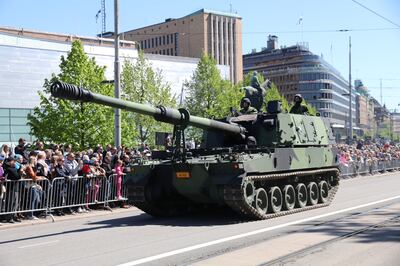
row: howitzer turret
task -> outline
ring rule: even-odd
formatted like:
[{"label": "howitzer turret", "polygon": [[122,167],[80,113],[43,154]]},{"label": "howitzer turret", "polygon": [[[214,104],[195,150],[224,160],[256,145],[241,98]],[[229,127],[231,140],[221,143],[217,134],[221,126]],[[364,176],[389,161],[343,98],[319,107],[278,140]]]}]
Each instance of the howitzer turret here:
[{"label": "howitzer turret", "polygon": [[91,102],[112,107],[126,110],[144,115],[153,116],[158,121],[185,127],[188,126],[192,126],[204,129],[209,129],[221,131],[228,133],[241,135],[245,134],[246,129],[236,124],[231,124],[209,119],[191,115],[186,109],[182,108],[178,109],[174,109],[162,106],[156,106],[156,107],[144,104],[127,101],[99,94],[93,93],[89,90],[58,81],[51,85],[51,93],[54,97],[71,100],[86,102]]}]

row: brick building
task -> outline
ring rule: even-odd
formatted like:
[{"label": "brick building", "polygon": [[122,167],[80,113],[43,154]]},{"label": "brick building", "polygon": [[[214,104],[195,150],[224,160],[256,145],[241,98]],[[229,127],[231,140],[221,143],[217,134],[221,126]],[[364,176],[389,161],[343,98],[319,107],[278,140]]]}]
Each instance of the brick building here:
[{"label": "brick building", "polygon": [[203,9],[178,19],[168,18],[164,22],[128,31],[122,34],[122,39],[135,41],[140,44],[141,49],[146,53],[200,58],[204,52],[216,58],[217,64],[230,66],[230,76],[232,81],[236,83],[241,80],[243,75],[242,58],[242,24],[241,17],[235,14]]}]

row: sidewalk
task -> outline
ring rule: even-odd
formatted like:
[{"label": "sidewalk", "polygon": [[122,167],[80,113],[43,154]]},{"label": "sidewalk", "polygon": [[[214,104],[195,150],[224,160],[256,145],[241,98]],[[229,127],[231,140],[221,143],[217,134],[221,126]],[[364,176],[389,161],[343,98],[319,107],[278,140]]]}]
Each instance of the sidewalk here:
[{"label": "sidewalk", "polygon": [[129,206],[125,208],[118,207],[112,208],[111,211],[107,209],[103,209],[93,210],[89,212],[85,213],[66,214],[65,216],[60,216],[54,215],[54,221],[50,215],[45,218],[40,218],[37,220],[32,220],[24,219],[19,223],[15,222],[14,224],[5,222],[0,224],[0,231],[5,230],[10,228],[14,228],[32,225],[35,225],[55,222],[73,220],[85,218],[104,216],[108,215],[115,214],[130,212],[134,212],[138,210],[135,206]]}]

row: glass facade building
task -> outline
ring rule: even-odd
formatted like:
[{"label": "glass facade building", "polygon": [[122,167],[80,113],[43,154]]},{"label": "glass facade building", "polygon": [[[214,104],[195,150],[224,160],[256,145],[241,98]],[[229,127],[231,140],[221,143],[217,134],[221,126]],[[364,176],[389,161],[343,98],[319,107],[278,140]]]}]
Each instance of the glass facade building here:
[{"label": "glass facade building", "polygon": [[11,142],[13,143],[18,142],[18,139],[22,137],[23,138],[30,142],[33,140],[31,135],[29,135],[29,127],[27,124],[27,115],[32,111],[31,109],[11,108],[0,108],[0,143],[6,142],[7,143]]},{"label": "glass facade building", "polygon": [[[61,54],[66,56],[71,47],[72,36],[57,35],[57,37],[64,38],[62,42],[45,38],[56,34],[35,32],[36,35],[44,35],[40,38],[29,36],[26,30],[15,34],[4,32],[0,27],[0,143],[8,143],[17,141],[19,137],[23,137],[27,140],[33,140],[29,133],[29,128],[26,124],[27,115],[40,102],[38,93],[42,88],[45,78],[51,78],[52,73],[58,74]],[[185,80],[189,80],[196,68],[199,59],[193,58],[157,55],[145,55],[154,68],[161,71],[165,81],[171,85],[171,90],[178,100],[182,91],[182,86]],[[114,80],[114,48],[111,44],[103,45],[83,42],[85,51],[89,57],[94,57],[98,65],[106,66],[106,79]],[[136,48],[122,48],[120,50],[120,60],[122,66],[125,59],[130,60],[135,60],[139,54]],[[222,77],[229,79],[230,71],[229,66],[218,65]],[[92,42],[96,42],[95,38],[91,38]]]},{"label": "glass facade building", "polygon": [[[294,46],[278,49],[272,45],[259,52],[243,55],[244,69],[245,74],[255,70],[263,74],[265,78],[269,79],[274,83],[289,102],[292,102],[295,94],[300,93],[307,102],[314,106],[321,115],[330,119],[331,123],[346,127],[349,121],[349,94],[348,81],[342,77],[340,73],[332,66],[319,56],[311,53],[305,44],[299,44]],[[356,96],[352,93],[352,105],[353,125],[356,126]]]}]

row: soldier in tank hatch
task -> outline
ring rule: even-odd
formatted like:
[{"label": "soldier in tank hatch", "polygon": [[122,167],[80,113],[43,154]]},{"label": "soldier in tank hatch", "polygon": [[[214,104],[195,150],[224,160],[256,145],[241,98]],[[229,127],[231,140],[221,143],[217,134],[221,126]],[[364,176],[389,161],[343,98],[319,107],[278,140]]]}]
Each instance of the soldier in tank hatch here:
[{"label": "soldier in tank hatch", "polygon": [[302,98],[301,94],[296,94],[294,98],[294,104],[290,110],[290,113],[295,114],[299,114],[308,115],[308,110],[307,106],[300,104],[303,102],[303,98]]},{"label": "soldier in tank hatch", "polygon": [[252,114],[256,114],[258,113],[257,109],[251,106],[251,102],[250,99],[246,98],[242,98],[240,106],[241,108],[239,112],[240,115]]},{"label": "soldier in tank hatch", "polygon": [[250,86],[244,87],[243,89],[245,93],[245,97],[249,99],[251,102],[253,107],[259,111],[260,111],[262,107],[265,103],[264,101],[267,89],[270,88],[270,84],[269,80],[268,80],[262,84],[261,85],[259,81],[255,70],[252,77],[251,76]]}]

